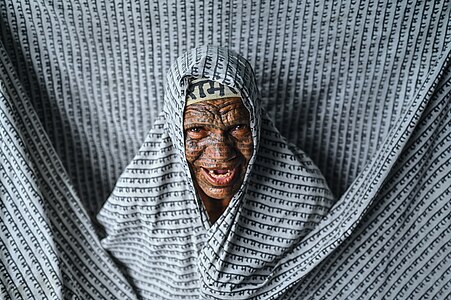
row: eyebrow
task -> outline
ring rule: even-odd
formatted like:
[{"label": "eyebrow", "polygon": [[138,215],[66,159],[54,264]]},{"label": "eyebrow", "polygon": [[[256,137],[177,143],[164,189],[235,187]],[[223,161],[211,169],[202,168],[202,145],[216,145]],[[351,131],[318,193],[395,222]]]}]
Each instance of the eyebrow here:
[{"label": "eyebrow", "polygon": [[[215,115],[208,110],[204,109],[186,109],[183,121],[183,126],[185,129],[195,127],[201,125],[207,125],[211,124],[214,119]],[[187,116],[191,117],[191,120],[187,120]]]},{"label": "eyebrow", "polygon": [[[221,108],[219,112],[221,117],[223,117],[227,115],[228,114],[234,114],[239,116],[238,120],[241,122],[244,120],[245,120],[248,122],[250,122],[250,115],[249,111],[243,106],[242,108],[238,103],[238,105],[222,109]],[[242,113],[238,112],[242,109],[245,109],[246,113]]]}]

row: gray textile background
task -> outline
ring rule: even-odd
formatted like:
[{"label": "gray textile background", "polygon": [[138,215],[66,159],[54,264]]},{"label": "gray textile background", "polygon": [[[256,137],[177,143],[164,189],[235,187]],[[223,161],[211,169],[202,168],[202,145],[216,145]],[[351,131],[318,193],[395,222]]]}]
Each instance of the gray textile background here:
[{"label": "gray textile background", "polygon": [[[43,269],[56,270],[55,277],[46,277],[56,294],[66,297],[77,294],[96,299],[108,296],[115,286],[130,298],[133,293],[121,275],[107,276],[114,265],[101,249],[87,216],[94,217],[109,194],[120,173],[138,149],[162,105],[164,73],[182,51],[204,43],[227,46],[247,57],[254,67],[265,106],[283,135],[303,149],[320,167],[333,191],[350,214],[359,209],[355,199],[365,208],[360,221],[344,231],[339,247],[327,257],[318,256],[318,268],[303,277],[291,297],[338,299],[376,298],[403,299],[447,299],[451,288],[450,277],[450,107],[451,6],[449,1],[196,1],[102,1],[0,0],[1,152],[2,226],[8,226],[12,237],[2,228],[2,283],[1,295],[6,295],[35,282],[24,270],[24,281],[7,279],[5,267],[13,279],[15,270],[10,260],[23,262],[18,231],[28,237],[31,227],[48,237],[50,255],[42,258],[36,243],[26,249],[41,259],[52,261],[52,268],[42,262]],[[103,272],[101,289],[94,280],[90,286],[77,279],[93,261],[99,264],[92,272]],[[72,248],[65,245],[91,245],[79,250],[79,259],[66,259]],[[16,159],[14,150],[32,167],[29,175],[19,176],[27,164]],[[62,262],[79,266],[72,271],[58,271]],[[70,220],[67,232],[57,233],[62,220]],[[39,209],[24,210],[28,203],[36,204]],[[26,195],[30,200],[19,201],[19,196]],[[24,262],[24,268],[35,264]],[[30,186],[22,178],[30,178]],[[347,207],[348,200],[356,205]]]},{"label": "gray textile background", "polygon": [[208,44],[227,46],[247,57],[254,67],[265,105],[284,136],[304,149],[321,168],[337,196],[342,194],[386,138],[389,131],[441,58],[449,52],[451,33],[449,26],[450,6],[448,1],[402,1],[398,4],[373,1],[205,1],[3,1],[1,7],[2,43],[48,134],[89,211],[95,213],[110,192],[117,177],[138,149],[161,107],[163,92],[163,80],[168,67],[180,53],[197,45]]}]

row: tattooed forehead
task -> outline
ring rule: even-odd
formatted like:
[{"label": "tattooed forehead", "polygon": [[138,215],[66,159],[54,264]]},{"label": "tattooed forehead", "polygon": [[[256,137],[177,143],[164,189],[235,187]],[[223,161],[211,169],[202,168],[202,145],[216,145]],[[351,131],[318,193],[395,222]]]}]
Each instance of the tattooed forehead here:
[{"label": "tattooed forehead", "polygon": [[240,98],[231,98],[229,99],[213,100],[201,102],[186,107],[185,115],[186,121],[190,123],[195,122],[199,122],[203,123],[209,121],[213,121],[219,118],[225,121],[239,120],[240,121],[249,121],[249,113],[245,107],[242,103]]}]

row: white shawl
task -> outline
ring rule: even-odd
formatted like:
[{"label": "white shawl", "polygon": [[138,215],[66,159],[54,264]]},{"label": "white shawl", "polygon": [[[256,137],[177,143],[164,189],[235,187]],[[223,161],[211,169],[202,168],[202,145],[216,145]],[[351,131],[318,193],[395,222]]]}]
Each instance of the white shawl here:
[{"label": "white shawl", "polygon": [[[263,299],[280,294],[300,279],[295,275],[297,246],[327,213],[334,200],[320,171],[303,152],[288,144],[261,110],[254,75],[248,62],[242,57],[226,49],[213,47],[201,47],[186,53],[177,60],[167,75],[164,112],[155,123],[138,153],[120,177],[112,194],[99,214],[98,219],[105,227],[108,236],[101,243],[125,268],[127,274],[143,299],[253,298]],[[196,196],[184,154],[183,114],[185,103],[186,87],[193,78],[208,78],[240,90],[244,104],[249,110],[255,148],[243,184],[222,216],[211,227],[203,206]]]}]

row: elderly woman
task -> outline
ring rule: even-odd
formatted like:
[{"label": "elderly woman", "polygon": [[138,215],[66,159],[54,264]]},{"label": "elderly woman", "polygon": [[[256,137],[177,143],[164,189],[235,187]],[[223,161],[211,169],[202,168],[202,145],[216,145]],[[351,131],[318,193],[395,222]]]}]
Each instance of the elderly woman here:
[{"label": "elderly woman", "polygon": [[164,109],[139,152],[119,179],[114,191],[98,216],[108,235],[101,243],[120,263],[142,299],[267,299],[280,297],[300,279],[295,274],[301,267],[297,262],[299,243],[327,213],[334,200],[321,173],[306,155],[288,144],[260,109],[259,97],[253,72],[248,62],[242,57],[223,48],[201,47],[186,53],[177,60],[168,73],[166,85]]},{"label": "elderly woman", "polygon": [[207,212],[211,223],[215,222],[226,209],[232,198],[241,187],[248,164],[253,153],[253,146],[252,133],[250,127],[249,113],[243,103],[239,94],[231,88],[217,82],[203,79],[191,81],[189,87],[184,118],[185,142],[185,153],[197,193]]}]

